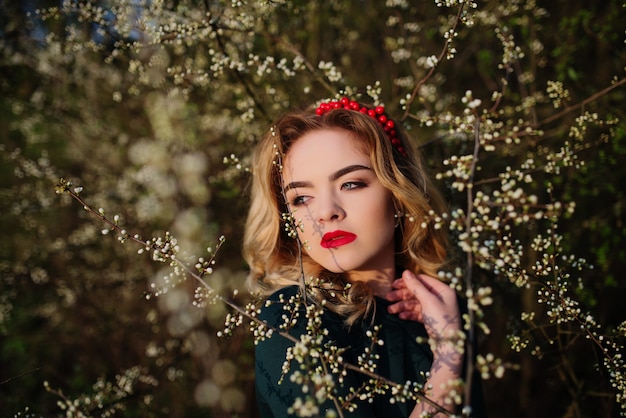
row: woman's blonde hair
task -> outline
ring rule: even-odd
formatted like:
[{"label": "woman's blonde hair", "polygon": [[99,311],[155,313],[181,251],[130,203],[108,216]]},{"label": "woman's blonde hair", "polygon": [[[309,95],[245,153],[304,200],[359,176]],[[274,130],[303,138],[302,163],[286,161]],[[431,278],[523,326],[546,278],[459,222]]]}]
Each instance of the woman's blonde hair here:
[{"label": "woman's blonde hair", "polygon": [[308,132],[324,129],[339,129],[347,131],[362,144],[365,154],[369,155],[373,170],[384,187],[391,191],[400,224],[396,230],[396,265],[401,268],[436,276],[446,257],[446,237],[443,230],[428,220],[444,212],[443,200],[425,172],[418,154],[412,148],[401,133],[396,134],[403,148],[402,152],[392,145],[386,133],[375,118],[353,110],[336,109],[319,116],[314,109],[294,111],[283,116],[261,140],[254,151],[252,165],[251,203],[244,231],[243,254],[249,266],[248,286],[254,294],[268,295],[285,286],[300,285],[316,303],[324,300],[327,307],[345,317],[346,323],[351,324],[368,312],[373,303],[373,296],[365,284],[348,284],[344,275],[329,272],[313,261],[306,253],[288,225],[289,211],[283,193],[281,162],[293,143]]}]

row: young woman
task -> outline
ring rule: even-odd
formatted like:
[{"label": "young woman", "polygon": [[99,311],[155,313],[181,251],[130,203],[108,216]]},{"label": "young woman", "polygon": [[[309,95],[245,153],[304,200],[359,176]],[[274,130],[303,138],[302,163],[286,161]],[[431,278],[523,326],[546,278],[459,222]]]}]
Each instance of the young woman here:
[{"label": "young woman", "polygon": [[[450,398],[453,389],[462,394],[458,384],[462,374],[463,354],[457,347],[462,323],[455,291],[435,277],[446,258],[446,235],[429,220],[443,211],[442,200],[425,173],[417,155],[381,107],[367,107],[345,98],[283,116],[258,145],[253,156],[252,198],[244,238],[244,255],[250,267],[249,286],[253,292],[268,298],[259,315],[274,331],[259,339],[256,349],[256,384],[261,417],[324,416],[330,411],[340,411],[338,416],[365,417],[419,417],[424,411],[439,416],[457,409]],[[427,400],[416,402],[389,387],[389,382],[422,384]],[[316,341],[321,352],[337,354],[324,360],[294,341]],[[286,338],[277,331],[287,333],[294,338]],[[322,313],[316,317],[311,307]]]}]

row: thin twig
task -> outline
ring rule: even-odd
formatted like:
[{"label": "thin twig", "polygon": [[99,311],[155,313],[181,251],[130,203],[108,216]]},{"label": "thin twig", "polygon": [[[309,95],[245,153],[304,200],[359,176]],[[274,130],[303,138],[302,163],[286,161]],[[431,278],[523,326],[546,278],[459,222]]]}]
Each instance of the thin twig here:
[{"label": "thin twig", "polygon": [[[471,236],[470,231],[472,227],[472,213],[474,209],[473,201],[474,197],[473,191],[474,181],[480,148],[480,119],[479,114],[475,113],[476,120],[474,128],[474,151],[469,173],[470,177],[468,183],[466,192],[467,206],[467,210],[465,222],[465,230]],[[473,311],[470,307],[468,310],[468,322],[466,350],[466,365],[465,388],[465,405],[471,405],[471,391],[474,367],[473,348],[475,338],[474,331],[474,324],[475,320]],[[474,261],[471,247],[467,252],[466,276],[465,281],[466,289],[473,289],[473,279],[472,272]]]},{"label": "thin twig", "polygon": [[534,127],[538,127],[547,124],[564,116],[567,114],[587,105],[602,96],[626,83],[626,78],[623,78],[615,83],[592,95],[587,98],[576,104],[566,108],[560,112],[553,115],[543,120],[538,122]]},{"label": "thin twig", "polygon": [[8,383],[12,381],[20,378],[25,376],[29,374],[31,374],[40,370],[40,368],[36,368],[19,374],[15,376],[9,378],[3,381],[0,381],[0,385],[3,385]]},{"label": "thin twig", "polygon": [[[411,105],[415,100],[420,89],[431,77],[434,73],[439,64],[443,59],[446,55],[448,49],[449,43],[453,41],[449,38],[445,42],[443,47],[437,58],[437,63],[431,67],[427,74],[417,83],[405,105],[406,107],[405,111],[403,115],[400,119],[400,121],[405,121],[410,114]],[[466,7],[466,3],[462,3],[459,7],[454,23],[450,31],[455,31],[461,19],[462,13],[465,7]]]}]

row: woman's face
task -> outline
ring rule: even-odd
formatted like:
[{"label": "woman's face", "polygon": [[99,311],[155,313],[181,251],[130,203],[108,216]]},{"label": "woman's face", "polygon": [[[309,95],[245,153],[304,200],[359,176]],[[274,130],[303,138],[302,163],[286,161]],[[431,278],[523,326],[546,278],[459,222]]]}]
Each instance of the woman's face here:
[{"label": "woman's face", "polygon": [[284,160],[282,174],[287,201],[296,222],[301,222],[302,228],[298,230],[299,237],[310,257],[324,268],[335,273],[346,272],[351,281],[361,278],[365,279],[373,273],[392,272],[394,267],[394,238],[395,220],[391,192],[382,185],[372,169],[370,159],[359,147],[359,142],[346,131],[338,129],[323,129],[310,132],[297,140],[288,151]]}]

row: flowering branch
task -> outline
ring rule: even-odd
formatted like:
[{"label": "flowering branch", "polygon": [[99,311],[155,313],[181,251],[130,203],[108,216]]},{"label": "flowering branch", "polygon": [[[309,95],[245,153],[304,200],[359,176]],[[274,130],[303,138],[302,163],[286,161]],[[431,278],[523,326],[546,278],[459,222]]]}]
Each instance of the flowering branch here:
[{"label": "flowering branch", "polygon": [[621,80],[617,81],[603,89],[597,92],[578,103],[574,105],[570,106],[559,112],[550,116],[543,120],[537,123],[537,126],[542,126],[559,119],[567,114],[571,113],[571,112],[581,108],[603,96],[607,94],[613,90],[625,84],[626,84],[626,78],[622,78]]},{"label": "flowering branch", "polygon": [[450,52],[450,45],[453,39],[457,34],[456,29],[462,20],[463,13],[472,2],[460,2],[454,22],[451,29],[446,32],[446,38],[442,49],[437,57],[433,56],[429,58],[430,68],[426,75],[417,83],[404,105],[405,111],[403,115],[400,119],[400,121],[406,120],[411,114],[411,107],[417,96],[421,88],[432,76],[440,63]]},{"label": "flowering branch", "polygon": [[[471,391],[474,368],[474,357],[473,348],[475,340],[475,331],[474,327],[475,319],[475,314],[474,309],[468,309],[468,319],[466,325],[467,336],[466,353],[466,363],[465,390],[464,397],[466,406],[469,406],[471,398]],[[474,209],[474,181],[480,148],[480,119],[475,111],[474,140],[474,148],[472,158],[470,165],[469,174],[468,186],[466,190],[467,210],[468,215],[473,213]],[[474,265],[473,251],[466,251],[466,270],[465,283],[466,289],[473,289],[473,278],[472,273]],[[467,216],[465,220],[465,231],[472,231],[472,216]]]}]

